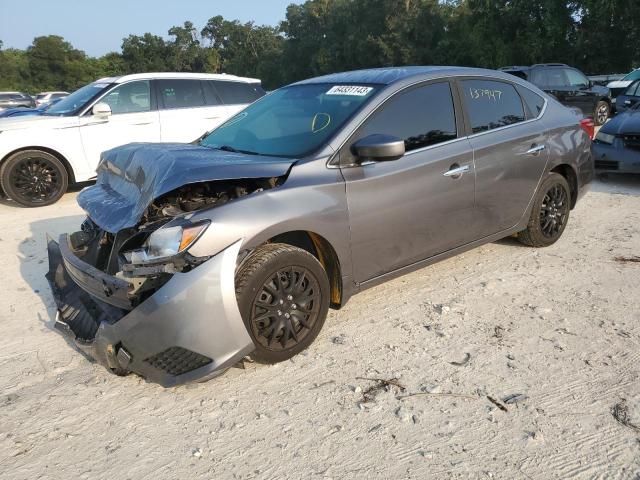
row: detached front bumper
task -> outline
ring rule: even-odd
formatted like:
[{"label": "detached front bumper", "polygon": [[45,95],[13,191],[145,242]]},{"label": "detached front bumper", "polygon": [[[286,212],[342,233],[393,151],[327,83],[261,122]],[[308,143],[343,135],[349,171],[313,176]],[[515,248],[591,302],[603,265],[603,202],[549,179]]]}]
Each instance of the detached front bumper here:
[{"label": "detached front bumper", "polygon": [[177,273],[151,296],[134,308],[127,301],[127,281],[103,273],[75,256],[68,246],[67,236],[63,235],[58,243],[48,238],[49,270],[47,275],[58,309],[55,327],[74,338],[78,347],[110,370],[131,371],[166,387],[217,375],[232,366],[253,350],[254,346],[243,323],[236,301],[234,280],[237,256],[240,246],[238,242],[189,272]]}]

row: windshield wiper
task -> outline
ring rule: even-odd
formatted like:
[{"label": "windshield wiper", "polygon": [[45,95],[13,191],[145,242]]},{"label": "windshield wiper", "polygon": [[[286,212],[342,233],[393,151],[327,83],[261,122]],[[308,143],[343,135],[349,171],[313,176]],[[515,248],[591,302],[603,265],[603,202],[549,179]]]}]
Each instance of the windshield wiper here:
[{"label": "windshield wiper", "polygon": [[239,153],[251,155],[261,155],[260,153],[252,151],[246,150],[237,149],[228,145],[223,145],[219,147],[216,148],[219,150],[235,153]]}]

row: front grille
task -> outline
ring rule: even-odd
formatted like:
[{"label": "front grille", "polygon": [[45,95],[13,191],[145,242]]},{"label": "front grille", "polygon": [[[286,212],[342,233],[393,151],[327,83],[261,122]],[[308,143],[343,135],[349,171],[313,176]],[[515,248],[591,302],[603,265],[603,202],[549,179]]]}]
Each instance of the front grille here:
[{"label": "front grille", "polygon": [[595,168],[599,170],[617,170],[619,169],[618,164],[619,163],[615,161],[605,160],[596,160],[595,163]]},{"label": "front grille", "polygon": [[181,347],[172,347],[166,350],[144,360],[155,368],[175,376],[183,374],[204,366],[212,362],[212,359]]},{"label": "front grille", "polygon": [[630,135],[623,135],[623,139],[625,147],[635,149],[640,149],[640,134],[632,134]]}]

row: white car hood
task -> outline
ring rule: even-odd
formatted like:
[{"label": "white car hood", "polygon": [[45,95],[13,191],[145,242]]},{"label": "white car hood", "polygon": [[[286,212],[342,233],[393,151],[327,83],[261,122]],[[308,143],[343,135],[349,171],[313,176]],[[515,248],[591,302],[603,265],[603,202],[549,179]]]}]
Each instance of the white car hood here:
[{"label": "white car hood", "polygon": [[614,81],[610,82],[607,86],[607,88],[624,88],[629,86],[632,82],[633,81],[627,81],[617,80],[619,81]]},{"label": "white car hood", "polygon": [[44,128],[53,129],[61,129],[74,127],[78,126],[78,117],[43,116],[23,116],[12,118],[13,117],[0,118],[0,131],[16,130],[31,129],[35,128],[40,129]]}]

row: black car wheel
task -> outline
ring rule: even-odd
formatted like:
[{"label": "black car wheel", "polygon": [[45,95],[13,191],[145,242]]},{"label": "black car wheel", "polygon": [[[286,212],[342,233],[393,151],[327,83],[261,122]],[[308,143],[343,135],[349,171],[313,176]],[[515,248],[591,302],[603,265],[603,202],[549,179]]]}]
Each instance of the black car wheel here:
[{"label": "black car wheel", "polygon": [[601,126],[606,122],[610,115],[610,106],[608,102],[602,100],[597,103],[595,114],[595,121],[596,125]]},{"label": "black car wheel", "polygon": [[236,275],[236,294],[241,314],[246,327],[255,345],[255,350],[251,355],[254,360],[264,363],[275,363],[289,359],[306,348],[314,341],[321,329],[328,313],[330,288],[326,272],[317,259],[305,250],[285,244],[266,244],[253,252],[243,263]]},{"label": "black car wheel", "polygon": [[59,200],[66,191],[68,184],[68,174],[63,164],[54,155],[38,150],[25,150],[17,153],[8,158],[2,165],[0,169],[0,184],[7,197],[19,204],[26,207],[38,207],[52,204]]},{"label": "black car wheel", "polygon": [[545,247],[553,244],[560,238],[568,222],[571,202],[571,195],[568,183],[562,175],[555,173],[551,173],[539,188],[535,198],[527,229],[518,234],[518,239],[524,244],[535,247]]}]

